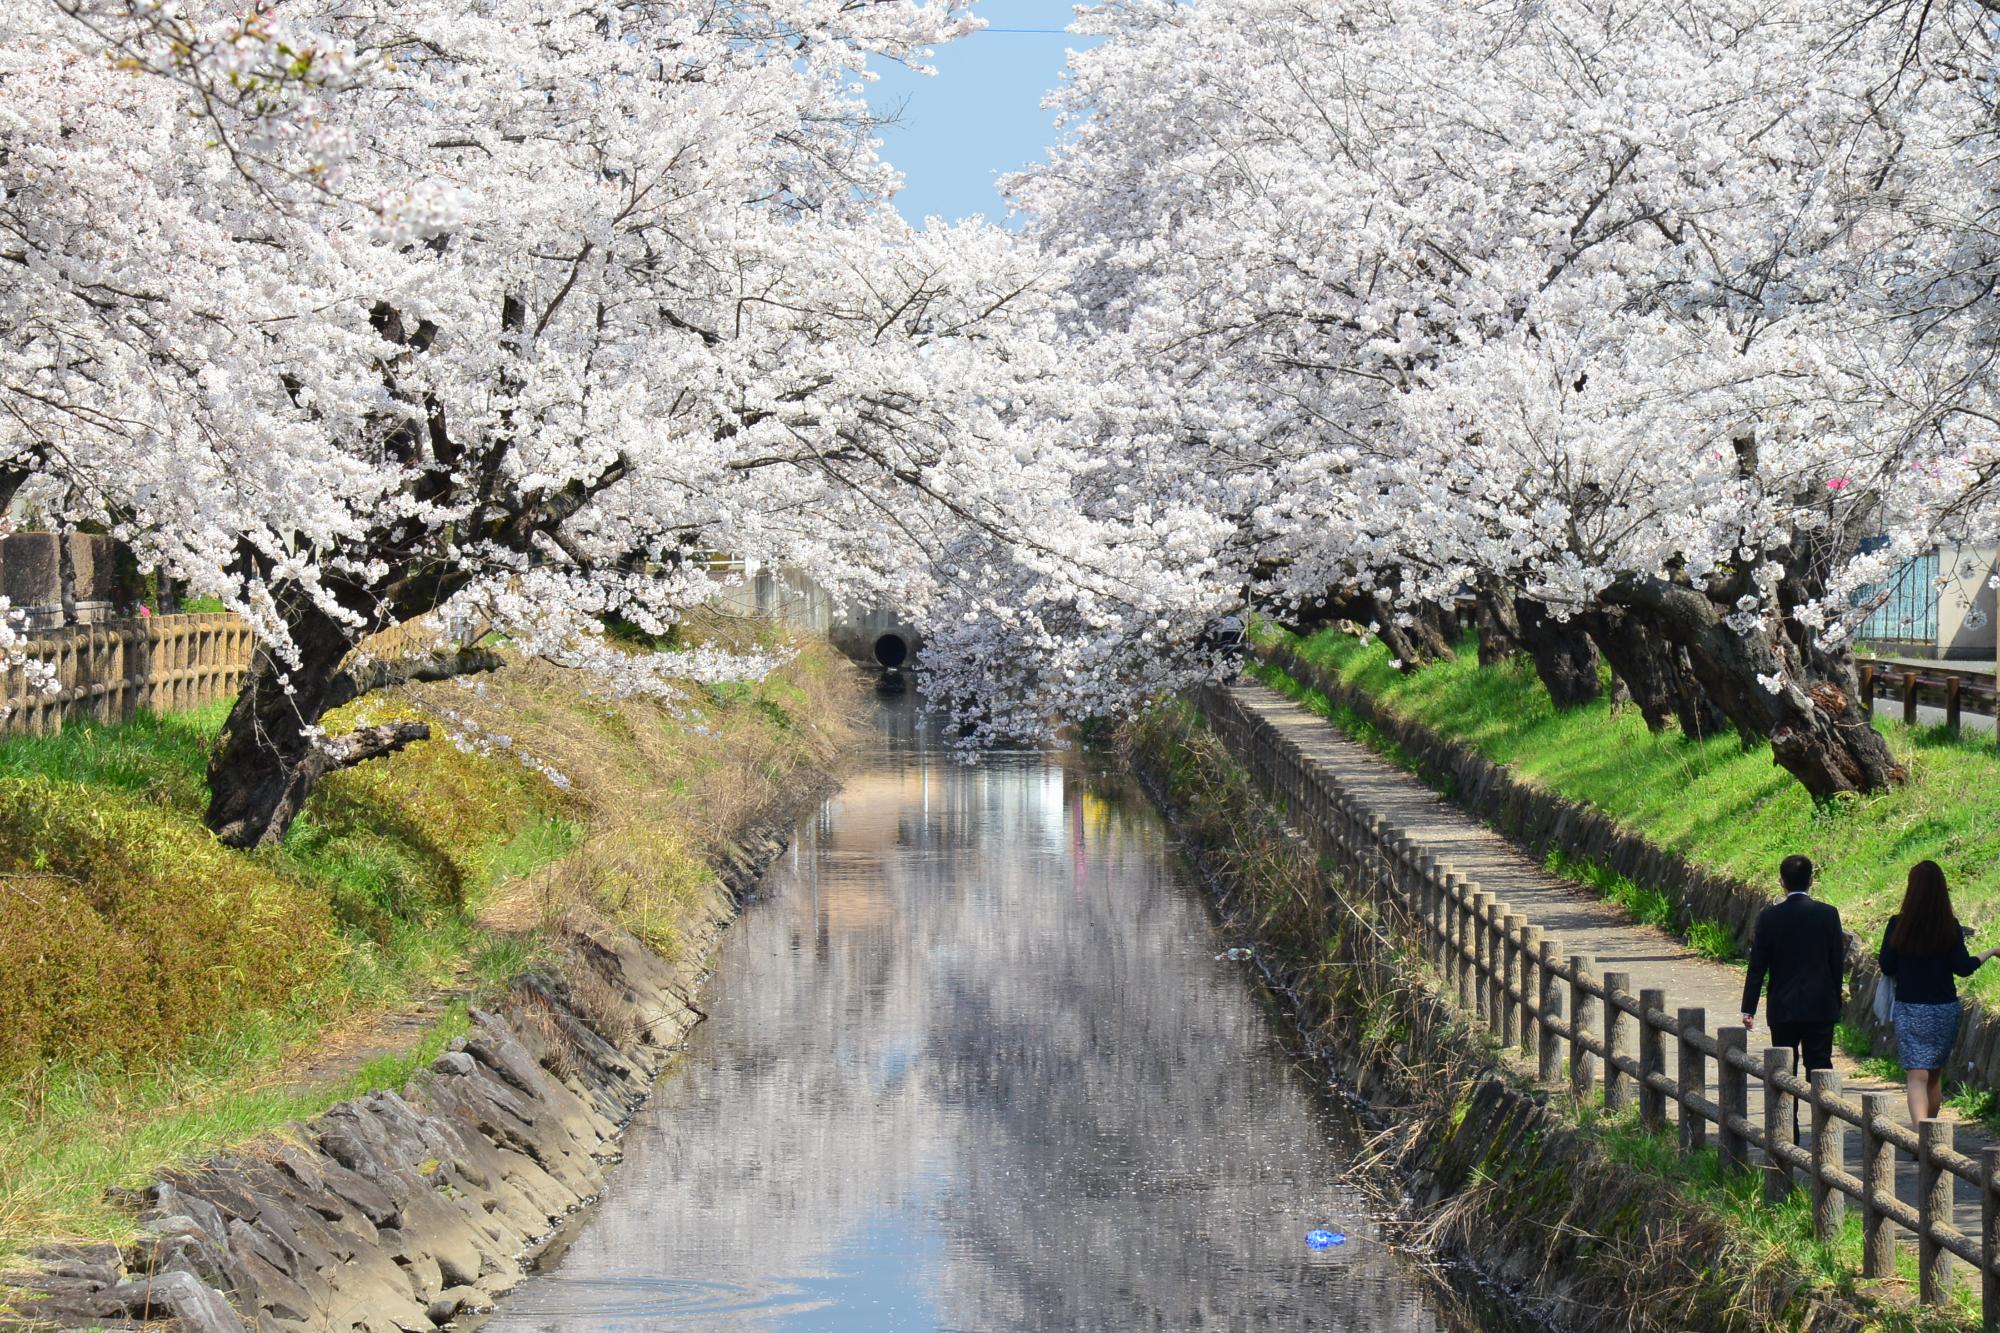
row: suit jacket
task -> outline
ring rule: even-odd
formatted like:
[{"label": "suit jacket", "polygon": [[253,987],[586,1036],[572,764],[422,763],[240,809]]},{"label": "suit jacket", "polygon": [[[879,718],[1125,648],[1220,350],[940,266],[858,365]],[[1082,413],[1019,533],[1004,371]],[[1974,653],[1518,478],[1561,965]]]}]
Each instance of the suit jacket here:
[{"label": "suit jacket", "polygon": [[1845,940],[1838,909],[1800,893],[1762,910],[1756,920],[1741,1012],[1754,1015],[1768,975],[1769,983],[1768,1021],[1773,1024],[1788,1023],[1832,1024],[1840,1018],[1845,962]]}]

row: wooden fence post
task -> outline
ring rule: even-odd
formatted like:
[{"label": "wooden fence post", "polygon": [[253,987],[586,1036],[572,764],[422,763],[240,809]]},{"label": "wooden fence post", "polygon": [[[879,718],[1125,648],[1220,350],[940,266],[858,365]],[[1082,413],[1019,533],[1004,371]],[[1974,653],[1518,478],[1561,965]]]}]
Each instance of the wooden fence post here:
[{"label": "wooden fence post", "polygon": [[1828,1243],[1837,1237],[1845,1219],[1845,1194],[1826,1179],[1828,1170],[1844,1169],[1844,1123],[1831,1114],[1831,1102],[1841,1096],[1843,1080],[1839,1072],[1832,1070],[1811,1070],[1808,1079],[1812,1092],[1812,1178],[1810,1185],[1815,1238]]},{"label": "wooden fence post", "polygon": [[1522,959],[1521,990],[1524,1001],[1520,1051],[1525,1056],[1535,1055],[1539,1048],[1540,1005],[1547,990],[1540,965],[1544,935],[1539,927],[1523,924],[1521,945]]},{"label": "wooden fence post", "polygon": [[1594,959],[1590,955],[1572,954],[1569,961],[1572,972],[1570,988],[1570,1006],[1572,1038],[1569,1051],[1571,1092],[1579,1104],[1587,1105],[1595,1089],[1596,1075],[1594,1056],[1582,1045],[1582,1038],[1590,1032],[1595,1016],[1594,999],[1585,988],[1587,978],[1595,969]]},{"label": "wooden fence post", "polygon": [[1690,1038],[1690,1033],[1705,1033],[1705,1009],[1700,1007],[1684,1007],[1678,1010],[1679,1070],[1679,1140],[1682,1152],[1688,1154],[1705,1147],[1707,1137],[1706,1119],[1688,1101],[1689,1094],[1706,1095],[1706,1057]]},{"label": "wooden fence post", "polygon": [[1520,1002],[1522,971],[1521,932],[1526,920],[1520,914],[1504,912],[1501,919],[1503,964],[1501,977],[1502,1013],[1501,1036],[1504,1049],[1519,1049],[1522,1044],[1522,1006]]},{"label": "wooden fence post", "polygon": [[1946,678],[1947,697],[1946,702],[1946,724],[1950,731],[1956,734],[1961,730],[1961,695],[1963,683],[1960,677],[1954,675]]},{"label": "wooden fence post", "polygon": [[1464,891],[1464,882],[1455,872],[1446,876],[1444,900],[1441,908],[1443,932],[1441,941],[1443,976],[1447,995],[1463,1000],[1459,995],[1461,968],[1461,903]]},{"label": "wooden fence post", "polygon": [[1665,1013],[1667,1005],[1664,989],[1650,988],[1641,991],[1641,1012],[1638,1028],[1639,1057],[1641,1074],[1638,1092],[1642,1124],[1649,1130],[1664,1131],[1667,1122],[1665,1092],[1651,1085],[1651,1078],[1665,1075],[1664,1033],[1649,1020],[1654,1012]]},{"label": "wooden fence post", "polygon": [[2000,1328],[2000,1270],[2000,1223],[2000,1166],[2000,1145],[1989,1144],[1982,1151],[1981,1189],[1982,1327],[1985,1333],[1996,1333]]},{"label": "wooden fence post", "polygon": [[1441,877],[1440,862],[1434,854],[1426,853],[1419,861],[1419,893],[1414,914],[1422,934],[1419,942],[1421,955],[1434,957],[1434,940],[1430,928],[1434,916],[1437,885]]},{"label": "wooden fence post", "polygon": [[1487,981],[1495,964],[1491,949],[1491,935],[1489,928],[1495,897],[1493,893],[1481,890],[1473,895],[1474,910],[1472,915],[1474,972],[1473,1007],[1476,1019],[1490,1027],[1496,1022],[1491,1005],[1492,993]]},{"label": "wooden fence post", "polygon": [[1630,1075],[1619,1068],[1618,1060],[1631,1057],[1629,1034],[1629,1016],[1615,1001],[1629,992],[1630,978],[1628,973],[1607,971],[1601,978],[1606,993],[1603,1003],[1603,1037],[1606,1053],[1603,1073],[1604,1103],[1607,1112],[1617,1113],[1632,1103],[1634,1083]]},{"label": "wooden fence post", "polygon": [[1903,719],[1906,725],[1914,726],[1917,722],[1917,702],[1918,678],[1915,669],[1905,667],[1902,672],[1903,689],[1902,693],[1903,711]]},{"label": "wooden fence post", "polygon": [[1509,1046],[1508,1000],[1506,991],[1508,942],[1506,931],[1506,920],[1511,913],[1506,902],[1496,897],[1489,920],[1489,948],[1492,968],[1488,979],[1490,1020],[1493,1033],[1500,1039],[1502,1050]]},{"label": "wooden fence post", "polygon": [[1874,707],[1875,667],[1871,664],[1860,666],[1860,705],[1862,717],[1872,720]]},{"label": "wooden fence post", "polygon": [[1458,933],[1456,943],[1457,990],[1460,1008],[1469,1014],[1475,1014],[1477,932],[1475,928],[1475,907],[1481,893],[1476,882],[1468,881],[1461,888],[1458,903]]},{"label": "wooden fence post", "polygon": [[1934,1228],[1952,1223],[1952,1176],[1936,1162],[1937,1155],[1952,1147],[1952,1125],[1939,1119],[1929,1119],[1919,1123],[1919,1280],[1921,1302],[1932,1305],[1942,1304],[1948,1299],[1952,1285],[1951,1256],[1933,1237]]},{"label": "wooden fence post", "polygon": [[1749,1162],[1749,1140],[1742,1131],[1731,1124],[1732,1118],[1748,1119],[1748,1090],[1747,1071],[1731,1059],[1747,1055],[1748,1032],[1744,1027],[1724,1027],[1718,1031],[1720,1054],[1717,1063],[1717,1098],[1721,1119],[1718,1129],[1718,1147],[1722,1165],[1726,1172],[1733,1173],[1746,1169]]},{"label": "wooden fence post", "polygon": [[1880,1202],[1895,1196],[1895,1145],[1878,1131],[1876,1122],[1891,1120],[1901,1099],[1897,1094],[1876,1092],[1862,1094],[1863,1122],[1861,1134],[1863,1195],[1862,1204],[1862,1273],[1865,1278],[1886,1278],[1893,1275],[1895,1246],[1893,1223]]},{"label": "wooden fence post", "polygon": [[1539,1006],[1544,1018],[1539,1035],[1538,1075],[1543,1084],[1554,1085],[1560,1078],[1562,1073],[1560,1039],[1547,1020],[1561,1020],[1561,993],[1557,985],[1556,963],[1560,948],[1558,941],[1544,938],[1540,946],[1538,961]]},{"label": "wooden fence post", "polygon": [[1793,1055],[1789,1048],[1767,1048],[1762,1056],[1765,1086],[1764,1125],[1767,1154],[1765,1181],[1765,1199],[1770,1204],[1780,1203],[1790,1194],[1794,1183],[1791,1165],[1777,1150],[1778,1145],[1792,1145],[1795,1141],[1795,1096],[1777,1085],[1775,1075],[1792,1073]]}]

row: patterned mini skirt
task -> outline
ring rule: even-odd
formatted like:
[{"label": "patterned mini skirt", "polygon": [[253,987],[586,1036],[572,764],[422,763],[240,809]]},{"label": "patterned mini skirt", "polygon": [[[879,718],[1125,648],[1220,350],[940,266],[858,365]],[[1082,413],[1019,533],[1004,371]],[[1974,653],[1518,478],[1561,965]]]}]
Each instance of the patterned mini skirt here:
[{"label": "patterned mini skirt", "polygon": [[1956,1041],[1961,1019],[1961,1006],[1958,1000],[1940,1004],[1912,1004],[1899,1001],[1893,1007],[1893,1024],[1897,1040],[1899,1063],[1907,1070],[1941,1070]]}]

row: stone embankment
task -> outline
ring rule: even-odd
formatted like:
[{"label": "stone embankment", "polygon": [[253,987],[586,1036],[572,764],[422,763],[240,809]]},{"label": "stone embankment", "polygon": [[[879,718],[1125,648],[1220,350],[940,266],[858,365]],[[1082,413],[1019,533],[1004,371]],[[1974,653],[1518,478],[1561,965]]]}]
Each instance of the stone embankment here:
[{"label": "stone embankment", "polygon": [[627,932],[607,929],[568,937],[561,966],[524,974],[492,1012],[474,1011],[472,1029],[409,1086],[342,1103],[291,1135],[168,1174],[139,1195],[141,1240],[132,1246],[56,1246],[41,1250],[42,1272],[1,1277],[30,1326],[116,1328],[173,1324],[196,1333],[356,1330],[384,1333],[449,1327],[495,1305],[567,1218],[596,1197],[618,1156],[621,1133],[702,1013],[692,1000],[714,940],[786,841],[787,828],[767,828],[738,844],[703,920],[687,923],[681,956],[670,963]]}]

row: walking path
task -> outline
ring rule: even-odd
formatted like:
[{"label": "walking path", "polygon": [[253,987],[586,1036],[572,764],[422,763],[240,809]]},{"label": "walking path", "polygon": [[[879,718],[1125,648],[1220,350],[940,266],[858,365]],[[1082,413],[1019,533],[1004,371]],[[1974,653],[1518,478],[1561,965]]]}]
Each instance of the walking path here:
[{"label": "walking path", "polygon": [[[1472,879],[1563,946],[1562,952],[1590,955],[1600,971],[1629,972],[1631,992],[1656,987],[1665,990],[1669,1009],[1704,1007],[1710,1031],[1739,1023],[1743,968],[1703,958],[1664,932],[1634,921],[1623,909],[1549,873],[1510,840],[1493,831],[1395,765],[1340,733],[1332,724],[1270,687],[1250,682],[1230,691],[1245,712],[1272,725],[1348,794],[1468,880]],[[1852,1060],[1836,1049],[1834,1059],[1850,1097],[1871,1091],[1896,1091],[1900,1115],[1902,1087],[1863,1074]],[[1981,1229],[1977,1192],[1960,1182],[1955,1211],[1959,1228],[1976,1237]],[[1947,1108],[1943,1118],[1955,1121],[1956,1147],[1976,1159],[1989,1138],[1979,1126],[1958,1121]],[[1898,1196],[1914,1205],[1917,1193],[1916,1163],[1898,1153]],[[1845,1144],[1850,1171],[1860,1168],[1859,1134],[1848,1133]],[[1749,1045],[1753,1053],[1766,1046],[1762,1008]],[[1752,1079],[1751,1119],[1761,1116],[1761,1082]],[[1678,1060],[1674,1042],[1668,1044],[1669,1065]],[[1810,1143],[1810,1132],[1802,1129],[1801,1143]]]}]

